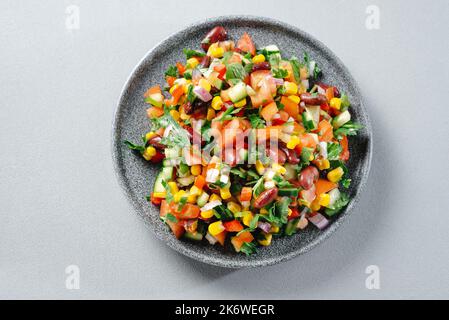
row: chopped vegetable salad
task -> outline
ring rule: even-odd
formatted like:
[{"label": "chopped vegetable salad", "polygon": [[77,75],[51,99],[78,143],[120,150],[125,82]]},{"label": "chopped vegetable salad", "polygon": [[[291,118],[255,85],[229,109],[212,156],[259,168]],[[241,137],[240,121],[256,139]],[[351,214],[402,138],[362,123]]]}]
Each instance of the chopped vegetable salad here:
[{"label": "chopped vegetable salad", "polygon": [[317,63],[304,52],[302,59],[294,57],[285,58],[275,43],[258,49],[248,33],[244,33],[236,43],[228,38],[227,30],[218,25],[206,35],[199,50],[184,49],[186,60],[169,67],[165,74],[166,87],[152,86],[144,94],[150,126],[149,132],[143,135],[141,145],[126,141],[126,145],[142,155],[145,160],[162,164],[148,199],[153,205],[160,206],[160,216],[177,238],[207,242],[212,245],[231,246],[239,253],[254,254],[259,246],[269,246],[275,237],[290,236],[307,228],[325,229],[333,217],[349,203],[349,197],[345,191],[351,182],[346,164],[350,157],[348,136],[356,135],[361,126],[351,121],[349,97],[333,85],[320,82],[321,71]]}]

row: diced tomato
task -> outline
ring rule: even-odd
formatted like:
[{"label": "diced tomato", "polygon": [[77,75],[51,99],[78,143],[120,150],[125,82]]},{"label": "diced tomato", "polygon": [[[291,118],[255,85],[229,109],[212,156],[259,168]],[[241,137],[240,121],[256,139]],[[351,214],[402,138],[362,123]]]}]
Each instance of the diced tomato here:
[{"label": "diced tomato", "polygon": [[256,48],[253,41],[252,40],[248,33],[245,32],[239,40],[238,39],[237,48],[245,52],[249,52],[253,57],[256,53]]},{"label": "diced tomato", "polygon": [[231,240],[231,242],[236,252],[240,252],[240,249],[243,244],[243,241],[240,239],[236,237],[232,237]]},{"label": "diced tomato", "polygon": [[348,139],[347,136],[343,136],[343,137],[340,142],[340,144],[342,148],[342,152],[340,155],[340,159],[344,161],[350,160],[349,159],[350,155],[348,143]]},{"label": "diced tomato", "polygon": [[176,77],[168,76],[166,76],[166,81],[169,87],[172,87],[174,84],[175,79],[176,81]]},{"label": "diced tomato", "polygon": [[199,189],[202,190],[203,188],[206,183],[205,177],[202,175],[198,175],[195,179],[194,185]]},{"label": "diced tomato", "polygon": [[188,203],[186,205],[185,203],[179,215],[182,219],[194,219],[198,217],[200,213],[200,209],[198,206]]},{"label": "diced tomato", "polygon": [[227,231],[224,231],[214,236],[219,243],[223,246],[224,246],[227,233]]},{"label": "diced tomato", "polygon": [[244,242],[251,242],[255,239],[254,238],[250,231],[247,231],[243,232],[236,237],[238,238]]},{"label": "diced tomato", "polygon": [[286,96],[282,96],[280,103],[284,105],[283,111],[284,111],[289,114],[288,115],[292,117],[296,120],[299,114],[299,105],[287,97]]},{"label": "diced tomato", "polygon": [[329,112],[330,108],[330,106],[326,103],[324,103],[320,105],[321,110],[326,111],[324,112]]},{"label": "diced tomato", "polygon": [[326,193],[330,191],[338,186],[337,184],[330,181],[326,179],[319,179],[315,184],[315,192],[318,197],[321,194]]},{"label": "diced tomato", "polygon": [[228,59],[228,63],[230,64],[235,63],[241,63],[242,59],[242,56],[241,55],[237,53],[233,53],[231,57]]},{"label": "diced tomato", "polygon": [[305,133],[301,135],[300,138],[301,144],[300,142],[301,147],[305,147],[315,149],[317,145],[317,143],[312,134],[308,133]]},{"label": "diced tomato", "polygon": [[[178,239],[184,234],[185,230],[181,222],[173,222],[169,220],[166,220],[167,225],[169,226],[174,234]],[[160,215],[161,217],[165,217],[168,213],[171,213],[170,206],[165,199],[161,201]]]},{"label": "diced tomato", "polygon": [[296,84],[296,81],[294,77],[293,70],[291,63],[288,61],[282,60],[279,65],[281,69],[283,69],[287,70],[288,74],[286,78],[285,79],[290,82],[295,82]]},{"label": "diced tomato", "polygon": [[261,109],[260,114],[266,121],[271,121],[273,117],[278,111],[278,110],[277,106],[275,102],[272,102],[270,103]]},{"label": "diced tomato", "polygon": [[299,217],[300,213],[298,209],[296,208],[291,208],[292,212],[290,215],[289,217],[288,215],[288,220],[291,220],[296,218]]},{"label": "diced tomato", "polygon": [[223,223],[224,227],[225,227],[226,231],[231,232],[238,232],[244,229],[241,223],[237,220],[231,220],[233,221],[228,221]]},{"label": "diced tomato", "polygon": [[328,87],[326,90],[325,94],[328,101],[329,102],[333,97],[334,99],[334,91],[333,87]]},{"label": "diced tomato", "polygon": [[161,203],[163,199],[163,198],[154,197],[154,193],[151,193],[151,198],[150,196],[151,203],[158,206],[162,204]]},{"label": "diced tomato", "polygon": [[180,98],[184,93],[184,89],[183,86],[177,86],[175,90],[174,90],[172,94],[173,100],[172,99],[173,105],[177,105],[178,102]]},{"label": "diced tomato", "polygon": [[155,118],[161,117],[164,113],[163,109],[158,107],[152,106],[147,109],[147,114],[148,118],[152,119]]},{"label": "diced tomato", "polygon": [[157,150],[155,155],[152,157],[151,157],[150,161],[153,163],[160,163],[165,157],[165,155],[161,152],[158,150]]},{"label": "diced tomato", "polygon": [[253,107],[256,108],[269,103],[273,102],[273,95],[276,94],[276,84],[270,70],[260,70],[251,73],[251,87],[256,91],[256,95],[250,96]]},{"label": "diced tomato", "polygon": [[250,187],[243,187],[241,191],[240,201],[250,201],[252,197],[252,188]]},{"label": "diced tomato", "polygon": [[218,73],[217,77],[222,80],[224,79],[224,75],[226,74],[226,66],[223,64],[218,64],[220,65],[215,65],[213,69],[214,69],[214,71],[218,72]]},{"label": "diced tomato", "polygon": [[185,71],[186,70],[184,65],[179,62],[176,63],[177,70],[178,68],[179,75],[183,76],[183,75]]},{"label": "diced tomato", "polygon": [[320,141],[324,141],[327,142],[332,141],[333,137],[333,128],[331,124],[327,120],[323,120],[319,122],[318,127],[319,134],[318,136]]},{"label": "diced tomato", "polygon": [[144,97],[146,98],[151,95],[157,93],[162,93],[161,89],[159,85],[151,87],[144,93]]}]

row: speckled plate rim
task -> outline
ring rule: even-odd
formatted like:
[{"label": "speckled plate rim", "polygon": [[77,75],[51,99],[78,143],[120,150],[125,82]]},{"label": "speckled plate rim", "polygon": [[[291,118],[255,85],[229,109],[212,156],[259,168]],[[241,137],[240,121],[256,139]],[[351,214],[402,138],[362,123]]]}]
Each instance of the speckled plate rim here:
[{"label": "speckled plate rim", "polygon": [[[134,68],[123,86],[113,119],[112,128],[111,148],[114,171],[120,186],[137,214],[141,217],[145,224],[157,238],[166,243],[172,249],[190,258],[208,264],[228,268],[262,267],[284,262],[309,251],[329,238],[332,233],[346,221],[353,211],[354,206],[359,202],[361,194],[365,188],[368,179],[371,166],[373,145],[371,121],[365,106],[364,99],[356,82],[347,68],[341,60],[328,48],[321,42],[309,34],[294,26],[272,18],[248,15],[228,15],[208,18],[191,24],[164,39],[147,52]],[[180,245],[179,240],[173,239],[167,239],[162,235],[156,232],[151,224],[142,215],[138,203],[134,201],[124,174],[119,150],[120,144],[118,132],[126,92],[138,74],[142,65],[159,47],[168,46],[181,33],[192,28],[196,28],[213,23],[215,24],[228,23],[237,20],[242,20],[248,22],[261,22],[282,28],[305,38],[326,55],[336,62],[344,72],[360,102],[359,108],[364,116],[367,136],[367,154],[364,161],[360,180],[354,196],[352,197],[343,214],[317,237],[305,246],[292,251],[279,257],[264,257],[260,260],[242,261],[234,261],[224,258],[212,258]]]}]

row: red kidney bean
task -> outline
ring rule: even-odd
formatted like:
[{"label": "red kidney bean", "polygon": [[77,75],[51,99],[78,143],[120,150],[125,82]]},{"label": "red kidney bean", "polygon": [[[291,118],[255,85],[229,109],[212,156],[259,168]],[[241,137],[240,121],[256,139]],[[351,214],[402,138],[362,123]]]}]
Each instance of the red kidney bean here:
[{"label": "red kidney bean", "polygon": [[316,97],[309,93],[302,93],[300,96],[301,102],[303,102],[307,105],[320,105],[324,103],[327,103],[327,99],[325,95],[321,94],[317,94]]},{"label": "red kidney bean", "polygon": [[243,55],[246,53],[244,51],[237,47],[236,47],[232,50],[235,52]]},{"label": "red kidney bean", "polygon": [[202,57],[200,61],[199,66],[202,68],[208,68],[211,62],[211,57],[207,55],[206,55]]},{"label": "red kidney bean", "polygon": [[278,190],[277,188],[274,188],[263,191],[255,200],[253,204],[255,208],[260,209],[267,205],[276,199],[276,198],[278,194]]},{"label": "red kidney bean", "polygon": [[157,135],[153,137],[148,141],[149,144],[158,149],[163,150],[167,147],[165,145],[160,143],[162,139],[160,135]]},{"label": "red kidney bean", "polygon": [[299,176],[299,180],[301,187],[307,190],[313,187],[315,182],[318,180],[319,176],[319,172],[317,168],[313,166],[309,166],[304,169],[301,172]]},{"label": "red kidney bean", "polygon": [[287,158],[287,162],[291,163],[292,164],[297,164],[301,161],[300,160],[295,150],[292,150],[287,148],[283,149],[285,148],[281,149],[286,153]]},{"label": "red kidney bean", "polygon": [[279,149],[276,147],[266,148],[266,155],[273,160],[273,161],[277,159],[276,163],[283,164],[286,162],[287,158],[287,156],[285,152],[280,149]]},{"label": "red kidney bean", "polygon": [[227,32],[224,27],[220,26],[217,26],[213,28],[213,29],[209,31],[203,40],[202,39],[201,45],[204,51],[208,50],[211,44],[219,41],[223,41],[227,39]]},{"label": "red kidney bean", "polygon": [[[338,97],[337,98],[341,97],[340,91],[339,91],[337,87],[333,86],[332,89],[333,87],[333,93],[334,97]],[[317,85],[321,87],[326,90],[326,89],[330,87],[330,86],[322,82],[318,82]]]},{"label": "red kidney bean", "polygon": [[253,64],[252,71],[253,72],[261,70],[271,70],[271,67],[269,63],[265,61],[266,62],[255,63]]}]

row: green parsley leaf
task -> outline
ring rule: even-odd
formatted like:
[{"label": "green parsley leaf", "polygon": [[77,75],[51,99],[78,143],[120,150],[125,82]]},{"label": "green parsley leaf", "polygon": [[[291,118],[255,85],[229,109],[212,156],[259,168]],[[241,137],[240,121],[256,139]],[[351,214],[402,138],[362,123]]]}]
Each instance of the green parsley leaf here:
[{"label": "green parsley leaf", "polygon": [[137,145],[127,140],[125,140],[124,143],[128,148],[132,150],[136,150],[140,152],[144,152],[145,150],[145,145],[141,146],[143,145]]},{"label": "green parsley leaf", "polygon": [[336,214],[342,210],[349,202],[349,197],[346,193],[342,192],[341,191],[340,196],[335,202],[332,207],[328,208],[326,208],[325,212],[328,216],[332,216]]},{"label": "green parsley leaf", "polygon": [[338,160],[340,155],[342,151],[342,148],[340,144],[338,143],[327,143],[327,158],[330,160]]},{"label": "green parsley leaf", "polygon": [[292,68],[294,77],[296,81],[296,82],[300,83],[301,82],[300,73],[301,64],[297,58],[296,57],[292,57],[290,60],[290,61]]},{"label": "green parsley leaf", "polygon": [[165,215],[166,220],[170,221],[174,223],[177,223],[178,221],[178,220],[173,214],[169,213],[167,213],[166,217]]},{"label": "green parsley leaf", "polygon": [[249,256],[250,255],[256,253],[256,245],[252,242],[244,242],[240,249],[240,252],[242,252]]},{"label": "green parsley leaf", "polygon": [[352,123],[354,122],[349,121],[342,126],[335,130],[334,133],[335,137],[337,137],[337,139],[341,139],[344,136],[352,136],[357,134],[357,131],[363,128],[363,126],[357,123]]},{"label": "green parsley leaf", "polygon": [[232,79],[238,79],[242,80],[246,77],[247,73],[241,63],[232,63],[228,65],[226,71],[226,78],[227,80]]},{"label": "green parsley leaf", "polygon": [[169,66],[165,73],[165,76],[178,77],[178,70],[176,66],[171,66],[173,65]]},{"label": "green parsley leaf", "polygon": [[351,179],[349,178],[345,178],[341,180],[341,183],[343,187],[347,189],[347,187],[348,189],[351,183]]},{"label": "green parsley leaf", "polygon": [[278,68],[272,70],[273,75],[275,78],[279,78],[282,79],[288,76],[288,71],[284,69]]},{"label": "green parsley leaf", "polygon": [[251,124],[251,127],[257,129],[264,128],[266,125],[264,120],[257,114],[251,114],[247,116]]}]

